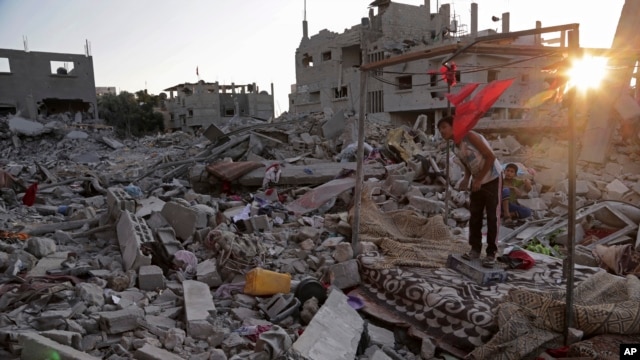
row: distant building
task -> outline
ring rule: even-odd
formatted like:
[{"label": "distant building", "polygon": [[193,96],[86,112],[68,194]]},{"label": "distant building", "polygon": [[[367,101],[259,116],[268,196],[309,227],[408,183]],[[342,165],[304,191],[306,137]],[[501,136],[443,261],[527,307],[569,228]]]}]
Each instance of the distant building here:
[{"label": "distant building", "polygon": [[[478,5],[471,3],[471,26],[462,23],[457,15],[452,16],[449,3],[441,5],[436,13],[431,13],[431,0],[425,0],[421,6],[403,4],[387,0],[376,0],[371,5],[368,16],[359,23],[339,34],[325,29],[310,37],[307,32],[307,21],[303,20],[303,36],[295,54],[296,80],[289,95],[289,112],[294,113],[322,112],[326,109],[354,114],[360,111],[360,102],[365,98],[367,119],[397,124],[413,123],[420,114],[427,115],[428,132],[434,133],[436,121],[448,113],[448,103],[445,95],[449,90],[440,73],[442,62],[461,48],[478,38],[500,34],[494,29],[478,31]],[[457,54],[454,61],[457,67],[455,75],[456,83],[450,90],[454,94],[463,86],[470,83],[486,84],[494,80],[513,78],[517,79],[486,115],[492,124],[503,121],[520,120],[531,115],[524,107],[526,100],[546,87],[541,68],[561,58],[560,51],[550,51],[551,47],[544,44],[539,35],[516,37],[505,37],[486,46],[478,46]],[[360,67],[365,63],[381,62],[404,56],[407,60],[369,71],[365,94],[361,95]],[[509,33],[509,13],[503,13],[501,18],[494,17],[504,34]],[[565,46],[566,33],[561,33],[558,45]]]},{"label": "distant building", "polygon": [[0,113],[14,113],[21,110],[23,116],[35,119],[39,113],[45,115],[64,112],[85,112],[97,118],[97,105],[92,56],[71,54],[38,52],[29,52],[20,50],[0,49]]},{"label": "distant building", "polygon": [[255,83],[246,85],[221,85],[217,82],[211,83],[200,81],[196,83],[186,83],[173,86],[164,90],[169,93],[169,97],[165,101],[164,105],[169,114],[170,120],[165,129],[181,130],[187,132],[194,132],[201,128],[205,129],[212,124],[219,126],[224,125],[225,120],[229,120],[235,116],[252,117],[266,120],[274,116],[273,83],[271,87],[271,94],[265,91],[260,91]]},{"label": "distant building", "polygon": [[96,92],[96,96],[99,97],[103,95],[108,94],[117,95],[116,87],[97,87],[95,88]]}]

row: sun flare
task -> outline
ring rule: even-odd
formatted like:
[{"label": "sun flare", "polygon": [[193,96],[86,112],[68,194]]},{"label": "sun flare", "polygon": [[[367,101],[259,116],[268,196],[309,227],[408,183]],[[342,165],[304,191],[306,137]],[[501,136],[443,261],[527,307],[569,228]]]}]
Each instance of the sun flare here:
[{"label": "sun flare", "polygon": [[603,57],[597,57],[586,55],[583,57],[572,61],[572,67],[568,70],[569,82],[569,87],[575,86],[579,90],[595,89],[599,87],[607,72],[607,58]]}]

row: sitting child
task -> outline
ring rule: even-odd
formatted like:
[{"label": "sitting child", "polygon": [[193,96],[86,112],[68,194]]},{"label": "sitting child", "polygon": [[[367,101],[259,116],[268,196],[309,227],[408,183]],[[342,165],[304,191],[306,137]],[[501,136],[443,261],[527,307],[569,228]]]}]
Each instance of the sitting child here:
[{"label": "sitting child", "polygon": [[511,220],[528,218],[532,215],[532,211],[528,208],[518,204],[516,199],[526,196],[532,189],[532,185],[529,179],[519,179],[516,177],[518,169],[517,165],[511,163],[506,165],[504,172],[502,195],[502,210],[503,218],[508,224]]}]

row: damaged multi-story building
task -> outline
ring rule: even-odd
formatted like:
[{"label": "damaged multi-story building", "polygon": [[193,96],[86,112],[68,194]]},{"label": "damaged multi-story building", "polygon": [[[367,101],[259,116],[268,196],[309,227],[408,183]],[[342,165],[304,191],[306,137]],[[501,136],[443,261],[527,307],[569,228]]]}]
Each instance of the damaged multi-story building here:
[{"label": "damaged multi-story building", "polygon": [[274,108],[273,85],[271,83],[271,94],[265,91],[261,91],[255,83],[243,85],[236,84],[226,85],[217,82],[211,83],[202,80],[195,83],[185,83],[176,85],[164,90],[169,93],[169,97],[165,100],[164,106],[169,114],[170,119],[166,125],[166,129],[180,130],[193,133],[201,129],[205,129],[210,125],[223,126],[225,122],[236,116],[254,118],[262,120],[267,120],[274,117]]},{"label": "damaged multi-story building", "polygon": [[39,114],[45,116],[61,112],[83,113],[90,117],[97,118],[97,105],[93,61],[92,57],[88,54],[74,54],[41,52],[5,49],[0,49],[0,114],[21,112],[23,116],[35,119]]},{"label": "damaged multi-story building", "polygon": [[[543,106],[534,108],[526,106],[527,100],[548,87],[548,74],[540,70],[564,57],[571,35],[570,26],[560,25],[546,28],[538,21],[527,35],[521,34],[527,31],[510,32],[509,12],[493,17],[495,24],[501,26],[501,34],[496,29],[478,30],[478,4],[471,3],[469,27],[456,14],[452,14],[450,4],[442,4],[436,13],[432,13],[430,0],[419,6],[397,3],[387,0],[377,0],[371,3],[368,17],[362,18],[361,23],[339,33],[323,30],[309,37],[307,22],[303,21],[303,35],[295,55],[296,81],[288,98],[291,113],[304,113],[321,112],[327,109],[353,114],[360,112],[360,100],[367,99],[365,112],[368,121],[380,121],[395,124],[413,123],[420,114],[427,115],[428,132],[434,134],[436,121],[452,110],[445,96],[446,92],[457,93],[465,84],[474,83],[485,84],[497,80],[513,78],[513,83],[481,120],[479,126],[498,128],[524,122],[541,121],[545,124],[556,124],[558,119],[566,119],[566,112],[557,107]],[[442,63],[455,64],[456,84],[450,88],[442,78]],[[370,70],[365,82],[359,77],[364,64],[385,64]],[[364,83],[365,92],[361,92]]]}]

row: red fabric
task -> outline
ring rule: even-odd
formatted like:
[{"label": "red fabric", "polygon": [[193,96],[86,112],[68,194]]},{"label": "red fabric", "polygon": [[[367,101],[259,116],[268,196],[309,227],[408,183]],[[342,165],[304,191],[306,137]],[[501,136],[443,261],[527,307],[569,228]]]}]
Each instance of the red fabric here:
[{"label": "red fabric", "polygon": [[466,134],[474,127],[485,112],[490,109],[502,94],[513,82],[514,78],[509,79],[493,81],[480,90],[474,97],[456,107],[455,119],[453,122],[453,138],[455,143],[459,143]]},{"label": "red fabric", "polygon": [[30,206],[34,205],[36,197],[37,187],[38,183],[36,182],[30,186],[28,187],[22,200],[24,205]]},{"label": "red fabric", "polygon": [[508,255],[510,258],[522,260],[522,264],[517,267],[517,269],[522,269],[526,270],[529,269],[535,265],[535,261],[526,251],[522,250],[512,250]]},{"label": "red fabric", "polygon": [[462,87],[462,88],[458,93],[454,94],[445,94],[445,96],[455,107],[459,104],[471,94],[480,84],[478,83],[470,83]]},{"label": "red fabric", "polygon": [[450,66],[444,65],[442,65],[440,69],[440,73],[442,74],[442,78],[445,82],[451,86],[454,86],[456,83],[456,78],[455,76],[457,68],[456,64],[452,62]]}]

